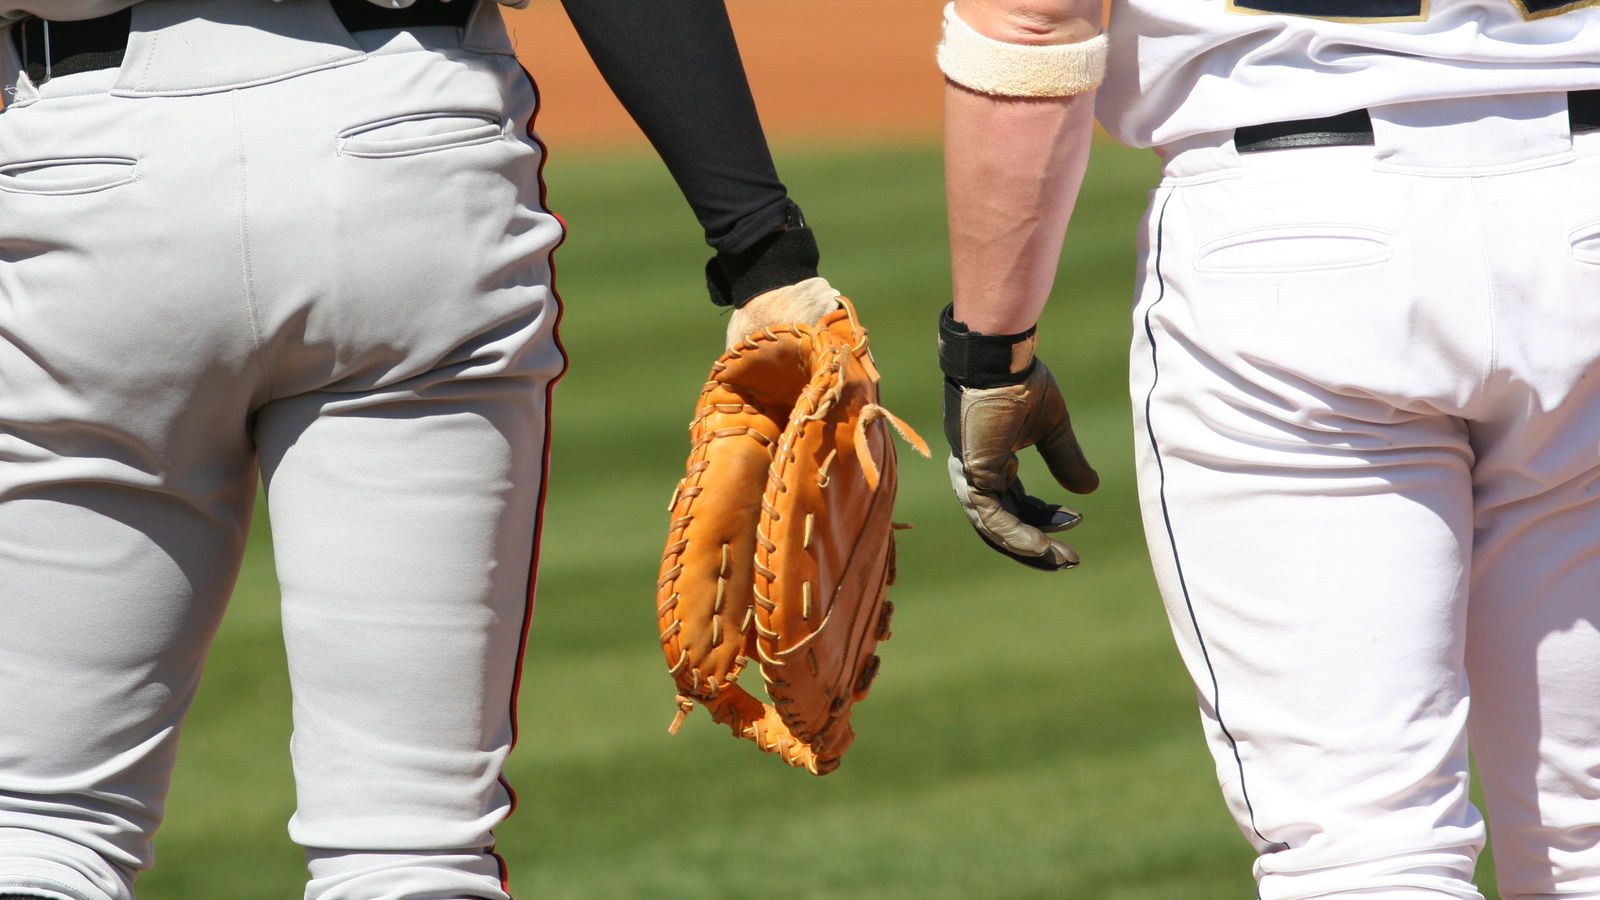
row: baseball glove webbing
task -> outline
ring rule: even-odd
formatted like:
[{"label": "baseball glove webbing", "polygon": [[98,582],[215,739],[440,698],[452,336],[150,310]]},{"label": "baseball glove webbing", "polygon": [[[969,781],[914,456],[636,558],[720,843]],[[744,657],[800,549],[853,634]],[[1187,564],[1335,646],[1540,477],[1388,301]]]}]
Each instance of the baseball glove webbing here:
[{"label": "baseball glove webbing", "polygon": [[[884,599],[894,577],[893,504],[897,482],[895,455],[882,419],[926,457],[923,439],[878,403],[878,375],[854,309],[841,298],[842,308],[816,324],[774,327],[750,334],[714,363],[690,426],[691,448],[684,475],[669,502],[671,520],[658,583],[658,618],[666,660],[678,690],[678,713],[668,730],[675,734],[697,701],[733,733],[818,776],[833,770],[855,737],[849,723],[851,704],[865,696],[878,669],[875,645],[888,637],[892,605]],[[755,661],[772,703],[764,703],[735,683],[749,662]]]}]

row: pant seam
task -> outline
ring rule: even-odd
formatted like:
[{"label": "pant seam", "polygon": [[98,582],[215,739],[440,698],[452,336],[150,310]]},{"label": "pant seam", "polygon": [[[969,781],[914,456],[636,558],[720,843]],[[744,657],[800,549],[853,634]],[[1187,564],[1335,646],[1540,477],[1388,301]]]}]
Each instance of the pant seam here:
[{"label": "pant seam", "polygon": [[1218,725],[1228,742],[1238,770],[1240,790],[1250,821],[1251,831],[1268,846],[1267,853],[1287,849],[1286,844],[1265,838],[1256,825],[1254,809],[1249,796],[1242,759],[1235,739],[1225,724],[1221,710],[1219,681],[1203,636],[1184,572],[1166,496],[1166,473],[1151,416],[1155,391],[1160,379],[1152,315],[1154,309],[1165,298],[1166,287],[1162,269],[1163,236],[1166,207],[1170,202],[1173,192],[1170,188],[1157,213],[1154,258],[1154,270],[1158,291],[1157,297],[1145,310],[1143,321],[1146,338],[1150,346],[1152,381],[1145,400],[1145,429],[1158,472],[1158,492],[1163,522],[1169,541],[1176,576],[1196,639],[1211,682],[1211,703]]},{"label": "pant seam", "polygon": [[252,251],[249,233],[248,208],[248,180],[239,94],[235,91],[230,99],[234,122],[235,163],[238,170],[239,234],[241,261],[242,295],[250,327],[254,355],[264,380],[265,395],[270,398],[276,396],[264,346],[255,289]]}]

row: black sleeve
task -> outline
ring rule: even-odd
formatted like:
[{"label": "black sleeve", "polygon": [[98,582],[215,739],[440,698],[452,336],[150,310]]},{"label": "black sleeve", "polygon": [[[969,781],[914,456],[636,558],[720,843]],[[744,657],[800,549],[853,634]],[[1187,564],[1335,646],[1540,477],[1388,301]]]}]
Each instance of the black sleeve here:
[{"label": "black sleeve", "polygon": [[567,13],[603,77],[658,152],[693,209],[716,256],[706,269],[714,303],[735,306],[763,291],[815,276],[818,256],[815,241],[777,176],[755,107],[723,0],[563,0]]}]

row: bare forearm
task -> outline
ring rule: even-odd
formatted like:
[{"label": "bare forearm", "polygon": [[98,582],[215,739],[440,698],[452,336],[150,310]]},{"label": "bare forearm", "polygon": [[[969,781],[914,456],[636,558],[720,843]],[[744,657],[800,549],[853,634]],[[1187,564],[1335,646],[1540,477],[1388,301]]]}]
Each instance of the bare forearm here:
[{"label": "bare forearm", "polygon": [[[946,177],[955,317],[977,332],[1000,334],[1021,332],[1036,322],[1054,281],[1059,253],[1087,162],[1092,123],[1093,94],[1066,97],[1022,98],[990,96],[947,83],[945,102]],[[1011,42],[1070,43],[1092,37],[1098,27],[1099,3],[1043,3],[1051,15],[1031,18],[1017,13],[1017,4],[972,0],[958,3],[957,13],[982,34]]]},{"label": "bare forearm", "polygon": [[1092,101],[1084,97],[1036,100],[993,98],[946,86],[946,176],[955,317],[976,331],[998,334],[1021,332],[1038,320],[1055,277],[1059,253],[1086,164]]}]

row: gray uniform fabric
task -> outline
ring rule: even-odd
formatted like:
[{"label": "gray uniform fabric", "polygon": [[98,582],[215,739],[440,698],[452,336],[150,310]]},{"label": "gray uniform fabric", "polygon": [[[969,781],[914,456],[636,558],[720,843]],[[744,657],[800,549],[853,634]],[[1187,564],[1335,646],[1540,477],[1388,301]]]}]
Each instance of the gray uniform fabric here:
[{"label": "gray uniform fabric", "polygon": [[[143,0],[22,0],[9,0],[0,4],[0,20],[17,19],[32,15],[58,21],[85,19],[107,15],[139,3]],[[387,8],[404,8],[412,6],[417,0],[368,0],[373,4]],[[497,0],[502,5],[515,8],[525,8],[529,0]],[[294,4],[313,2],[317,0],[274,0]],[[458,2],[469,3],[475,0],[444,0],[444,2]]]},{"label": "gray uniform fabric", "polygon": [[563,231],[539,197],[542,150],[527,130],[536,100],[491,4],[482,2],[468,28],[346,33],[323,1],[149,0],[134,9],[134,35],[122,70],[74,74],[34,87],[5,59],[11,103],[0,116],[0,891],[72,900],[130,900],[135,873],[150,865],[180,726],[238,568],[260,468],[271,505],[294,707],[293,755],[299,802],[289,833],[308,850],[308,899],[507,898],[491,832],[513,803],[500,771],[513,739],[512,698],[526,620],[546,445],[548,389],[563,368],[549,258]]}]

